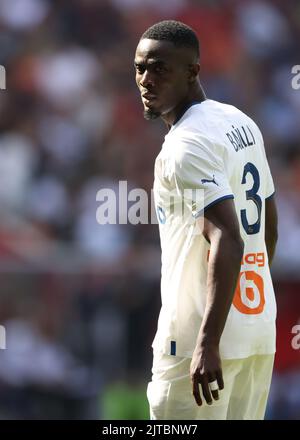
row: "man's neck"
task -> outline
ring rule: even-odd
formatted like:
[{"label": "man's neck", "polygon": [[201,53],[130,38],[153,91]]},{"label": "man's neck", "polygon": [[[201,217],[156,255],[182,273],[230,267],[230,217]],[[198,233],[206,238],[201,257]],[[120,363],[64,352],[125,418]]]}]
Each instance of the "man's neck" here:
[{"label": "man's neck", "polygon": [[196,87],[192,90],[187,97],[176,106],[173,110],[166,114],[161,117],[166,124],[168,129],[180,119],[188,108],[192,105],[196,103],[200,103],[206,100],[206,96],[204,91],[200,83],[197,83]]}]

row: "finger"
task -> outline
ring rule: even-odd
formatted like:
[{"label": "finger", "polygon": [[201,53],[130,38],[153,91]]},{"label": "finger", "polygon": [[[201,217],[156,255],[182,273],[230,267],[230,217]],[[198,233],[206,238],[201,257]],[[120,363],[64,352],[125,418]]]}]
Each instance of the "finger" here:
[{"label": "finger", "polygon": [[202,404],[202,400],[200,396],[199,385],[198,380],[194,377],[192,377],[192,393],[198,406],[201,406]]},{"label": "finger", "polygon": [[224,383],[222,374],[222,370],[220,370],[216,372],[216,378],[218,383],[219,389],[219,390],[223,390],[224,388]]},{"label": "finger", "polygon": [[202,376],[201,384],[202,388],[203,395],[207,403],[207,404],[211,405],[213,402],[210,390],[208,383],[208,379],[207,376]]},{"label": "finger", "polygon": [[208,374],[209,388],[212,396],[214,400],[219,400],[219,390],[212,390],[210,386],[211,381],[212,382],[215,382],[216,379],[212,374]]},{"label": "finger", "polygon": [[218,390],[213,390],[215,391],[210,390],[211,392],[211,394],[214,400],[219,400],[219,394]]}]

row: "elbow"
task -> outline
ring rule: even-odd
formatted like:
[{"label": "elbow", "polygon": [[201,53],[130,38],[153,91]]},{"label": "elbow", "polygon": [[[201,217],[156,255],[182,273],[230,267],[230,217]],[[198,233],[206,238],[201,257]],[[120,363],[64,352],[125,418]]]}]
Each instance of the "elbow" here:
[{"label": "elbow", "polygon": [[233,237],[231,237],[230,242],[231,258],[235,260],[237,265],[240,265],[243,257],[244,251],[244,242],[240,234],[237,234]]},{"label": "elbow", "polygon": [[235,239],[235,243],[234,244],[236,257],[240,265],[240,263],[243,257],[244,251],[244,242],[240,235]]},{"label": "elbow", "polygon": [[243,257],[244,251],[244,242],[239,232],[240,231],[225,231],[223,230],[219,237],[220,243],[219,241],[219,246],[223,249],[228,258],[235,264],[239,267],[241,263]]}]

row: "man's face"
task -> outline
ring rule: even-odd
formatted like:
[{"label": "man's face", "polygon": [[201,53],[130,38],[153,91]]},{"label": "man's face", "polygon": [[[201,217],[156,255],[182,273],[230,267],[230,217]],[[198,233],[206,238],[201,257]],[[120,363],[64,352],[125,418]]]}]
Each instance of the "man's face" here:
[{"label": "man's face", "polygon": [[158,41],[150,39],[141,39],[137,47],[135,58],[136,82],[141,94],[144,107],[144,115],[146,119],[154,119],[170,112],[185,98],[188,92],[189,82],[189,59],[185,49],[175,47],[172,43],[165,41]]}]

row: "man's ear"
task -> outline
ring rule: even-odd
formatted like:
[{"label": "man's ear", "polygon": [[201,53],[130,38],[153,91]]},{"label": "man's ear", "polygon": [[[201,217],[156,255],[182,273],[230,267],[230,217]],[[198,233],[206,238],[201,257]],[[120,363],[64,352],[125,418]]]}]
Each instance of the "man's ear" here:
[{"label": "man's ear", "polygon": [[189,67],[189,82],[192,83],[196,80],[199,74],[200,70],[200,64],[198,63],[194,63],[196,64],[190,64]]}]

